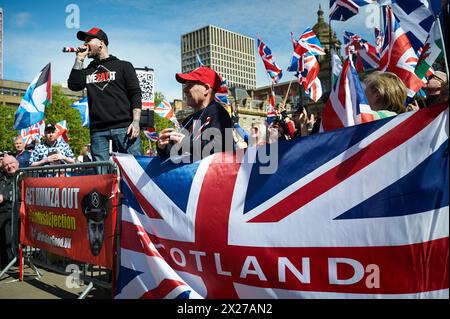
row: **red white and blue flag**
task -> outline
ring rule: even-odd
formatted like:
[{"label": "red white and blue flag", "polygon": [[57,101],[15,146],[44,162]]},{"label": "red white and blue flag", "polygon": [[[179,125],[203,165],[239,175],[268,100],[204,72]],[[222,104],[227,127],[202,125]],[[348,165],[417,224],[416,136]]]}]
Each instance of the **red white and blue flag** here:
[{"label": "red white and blue flag", "polygon": [[303,33],[300,37],[298,41],[304,43],[304,46],[307,50],[309,54],[318,55],[324,55],[326,54],[320,41],[316,35],[310,27],[307,27]]},{"label": "red white and blue flag", "polygon": [[228,94],[228,81],[225,79],[219,74],[218,75],[221,81],[221,85],[217,92],[215,93],[214,100],[223,106],[231,116],[231,107],[229,103]]},{"label": "red white and blue flag", "polygon": [[300,72],[304,69],[305,57],[312,55],[324,55],[325,52],[318,38],[312,30],[308,26],[300,37],[298,41],[294,39],[294,35],[291,31],[291,39],[294,51],[293,52],[289,66],[287,70],[291,72]]},{"label": "red white and blue flag", "polygon": [[115,294],[116,298],[307,298],[449,298],[449,204],[448,105],[440,105],[336,131],[278,143],[277,168],[271,168],[267,161],[267,150],[270,146],[248,148],[242,161],[237,161],[237,153],[220,153],[191,164],[175,164],[157,157],[152,158],[118,153],[113,159],[120,167],[123,178],[122,189],[124,196],[121,230],[120,267]]},{"label": "red white and blue flag", "polygon": [[172,107],[169,101],[165,98],[160,102],[161,103],[157,106],[156,106],[154,110],[156,114],[163,118],[165,118],[171,121],[177,128],[180,127],[180,126],[173,111]]},{"label": "red white and blue flag", "polygon": [[359,13],[360,7],[376,2],[376,0],[330,0],[330,7],[329,16],[330,20],[346,21],[348,19]]},{"label": "red white and blue flag", "polygon": [[414,73],[418,60],[416,53],[412,47],[408,38],[393,13],[391,8],[388,4],[386,7],[386,25],[384,41],[381,54],[380,63],[380,70],[393,72],[400,78],[407,88],[407,94],[409,98],[412,98],[424,84],[422,80]]},{"label": "red white and blue flag", "polygon": [[67,125],[67,121],[66,120],[62,120],[62,121],[56,123],[55,126],[56,129],[55,132],[58,140],[63,139],[65,143],[69,142],[68,131]]},{"label": "red white and blue flag", "polygon": [[158,135],[155,128],[153,127],[149,127],[151,128],[145,129],[143,131],[144,134],[150,142],[157,142],[158,140]]},{"label": "red white and blue flag", "polygon": [[377,47],[371,44],[360,36],[344,30],[344,36],[345,52],[347,56],[351,53],[355,53],[356,61],[356,68],[359,72],[363,72],[372,69],[379,69],[379,55]]},{"label": "red white and blue flag", "polygon": [[45,125],[45,121],[41,119],[41,121],[27,128],[23,129],[20,130],[19,134],[23,139],[24,146],[32,143],[37,140],[39,141],[44,134]]},{"label": "red white and blue flag", "polygon": [[266,70],[268,75],[270,78],[273,84],[277,83],[281,80],[282,76],[282,71],[281,69],[275,62],[272,55],[272,52],[269,47],[265,45],[265,43],[261,40],[259,36],[258,35],[257,44],[258,52],[261,57]]},{"label": "red white and blue flag", "polygon": [[337,80],[334,85],[324,109],[322,116],[321,127],[320,131],[327,131],[373,121],[374,119],[373,113],[369,105],[357,73],[350,56],[344,62],[342,70]]},{"label": "red white and blue flag", "polygon": [[275,88],[271,87],[271,91],[269,97],[269,103],[267,106],[267,112],[266,121],[269,125],[273,123],[276,117],[275,106],[275,94],[274,89]]},{"label": "red white and blue flag", "polygon": [[303,55],[303,62],[301,65],[302,69],[299,73],[299,77],[298,82],[303,85],[306,95],[316,103],[322,94],[322,89],[321,82],[318,76],[320,70],[320,66],[315,56],[313,55]]}]

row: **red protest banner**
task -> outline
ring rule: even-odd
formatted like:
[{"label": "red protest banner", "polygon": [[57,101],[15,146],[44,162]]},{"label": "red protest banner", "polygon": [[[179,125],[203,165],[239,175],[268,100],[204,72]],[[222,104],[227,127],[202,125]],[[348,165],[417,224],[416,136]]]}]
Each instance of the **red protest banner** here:
[{"label": "red protest banner", "polygon": [[106,267],[112,269],[113,265],[113,259],[116,218],[116,208],[113,200],[117,192],[117,183],[114,175],[93,175],[91,176],[47,178],[24,178],[22,186],[22,203],[20,211],[21,221],[21,243],[76,260]]}]

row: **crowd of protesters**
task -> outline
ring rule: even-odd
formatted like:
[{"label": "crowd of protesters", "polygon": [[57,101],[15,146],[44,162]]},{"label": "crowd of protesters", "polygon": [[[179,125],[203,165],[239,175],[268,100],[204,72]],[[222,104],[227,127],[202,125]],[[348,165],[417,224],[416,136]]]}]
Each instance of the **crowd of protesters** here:
[{"label": "crowd of protesters", "polygon": [[[171,150],[175,147],[174,155],[182,155],[183,150],[191,148],[207,126],[215,127],[222,136],[212,135],[210,141],[201,138],[201,151],[210,143],[214,145],[206,155],[228,150],[226,139],[231,138],[234,142],[234,149],[260,146],[278,141],[290,140],[318,133],[320,129],[321,118],[319,114],[308,112],[307,108],[298,103],[289,114],[281,104],[275,110],[276,116],[270,124],[263,120],[252,123],[250,132],[246,132],[239,124],[239,118],[228,114],[213,98],[221,84],[214,70],[204,67],[187,74],[180,73],[175,76],[178,82],[185,84],[184,92],[196,112],[183,122],[183,130],[166,129],[161,131],[157,145],[158,155],[164,158],[172,157]],[[70,146],[57,136],[54,124],[48,124],[45,128],[43,141],[35,147],[34,143],[25,146],[21,135],[12,140],[16,151],[15,155],[9,152],[0,152],[0,260],[2,269],[12,257],[11,240],[9,233],[11,222],[11,211],[14,207],[11,193],[14,174],[21,168],[59,164],[69,164],[93,161],[93,157],[90,152],[90,145],[84,146],[79,156],[75,158]],[[448,102],[448,78],[446,73],[437,71],[428,78],[424,90],[426,98],[417,96],[407,106],[407,89],[398,76],[392,73],[375,71],[367,76],[364,81],[366,98],[376,120],[393,116],[409,111],[413,111],[439,103]],[[233,131],[232,137],[227,135],[227,128]],[[199,132],[195,132],[195,127],[198,123]],[[325,93],[323,101],[328,97]]]}]

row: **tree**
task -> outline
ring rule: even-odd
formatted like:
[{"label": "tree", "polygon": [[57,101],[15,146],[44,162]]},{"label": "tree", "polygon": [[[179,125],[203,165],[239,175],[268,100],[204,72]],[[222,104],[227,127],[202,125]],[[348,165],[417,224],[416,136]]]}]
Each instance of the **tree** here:
[{"label": "tree", "polygon": [[0,151],[10,151],[15,152],[12,139],[18,135],[18,131],[13,130],[14,121],[16,109],[15,107],[1,105],[0,108]]},{"label": "tree", "polygon": [[57,85],[52,85],[52,104],[45,109],[45,122],[54,124],[63,120],[67,121],[69,144],[75,155],[80,153],[83,146],[89,143],[89,129],[82,126],[81,117],[78,111],[70,106],[75,101],[65,96],[62,92],[61,86]]},{"label": "tree", "polygon": [[[44,119],[46,123],[52,123],[54,124],[63,120],[66,120],[68,129],[69,143],[74,154],[78,154],[83,146],[89,142],[89,129],[82,127],[81,117],[78,111],[70,106],[74,101],[63,95],[61,86],[57,85],[52,85],[52,103],[45,108]],[[14,119],[17,108],[8,106],[0,106],[0,151],[5,150],[14,151],[12,139],[19,134],[19,131],[13,129]]]},{"label": "tree", "polygon": [[[155,128],[158,135],[160,131],[168,127],[173,127],[173,123],[167,119],[161,117],[155,114],[154,118]],[[150,148],[156,150],[156,142],[150,142],[143,133],[142,130],[140,135],[141,139],[141,144],[142,152],[144,155],[146,151]],[[161,102],[165,97],[163,93],[161,92],[156,92],[155,95],[155,106],[159,105]]]}]

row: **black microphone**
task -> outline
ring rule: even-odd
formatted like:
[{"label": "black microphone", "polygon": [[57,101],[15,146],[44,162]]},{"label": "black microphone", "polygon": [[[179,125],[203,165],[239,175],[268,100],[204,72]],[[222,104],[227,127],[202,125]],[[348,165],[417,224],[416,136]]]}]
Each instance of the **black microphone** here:
[{"label": "black microphone", "polygon": [[75,48],[76,47],[63,47],[62,52],[66,53],[75,52],[75,53],[79,52],[83,52],[87,50],[87,48],[83,48],[79,47]]}]

